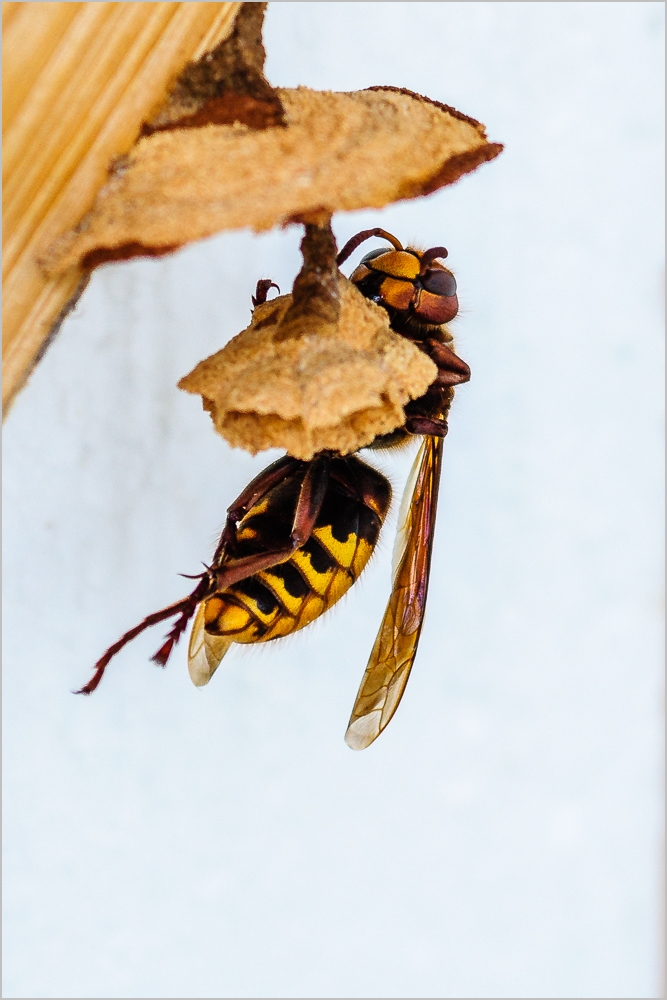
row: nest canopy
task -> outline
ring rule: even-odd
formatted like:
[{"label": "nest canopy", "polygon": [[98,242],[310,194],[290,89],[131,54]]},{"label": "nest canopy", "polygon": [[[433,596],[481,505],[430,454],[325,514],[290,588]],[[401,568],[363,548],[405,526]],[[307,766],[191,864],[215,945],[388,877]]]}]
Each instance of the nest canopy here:
[{"label": "nest canopy", "polygon": [[254,453],[272,447],[283,448],[295,457],[307,460],[320,450],[330,449],[346,455],[368,444],[379,434],[389,433],[404,422],[404,403],[423,394],[437,375],[436,365],[414,345],[390,329],[387,313],[364,297],[342,274],[338,279],[340,310],[335,324],[315,324],[310,334],[302,321],[296,331],[283,322],[293,298],[285,295],[256,307],[251,324],[220,351],[203,361],[178,384],[181,389],[202,395],[204,408],[210,412],[216,429],[229,443]]},{"label": "nest canopy", "polygon": [[349,93],[316,92],[306,88],[274,90],[284,109],[284,123],[259,129],[240,123],[171,128],[145,136],[116,166],[90,212],[75,229],[63,235],[43,258],[44,266],[55,274],[73,265],[92,266],[111,259],[165,252],[220,231],[249,227],[258,232],[316,213],[326,217],[337,211],[376,207],[429,193],[452,182],[501,151],[501,145],[488,142],[483,125],[457,111],[407,91],[388,87]]}]

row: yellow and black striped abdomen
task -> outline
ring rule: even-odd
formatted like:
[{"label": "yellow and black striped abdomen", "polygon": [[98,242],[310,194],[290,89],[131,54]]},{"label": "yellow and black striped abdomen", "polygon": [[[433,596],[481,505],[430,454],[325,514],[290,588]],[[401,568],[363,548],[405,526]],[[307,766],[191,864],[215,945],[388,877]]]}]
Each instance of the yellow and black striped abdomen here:
[{"label": "yellow and black striped abdomen", "polygon": [[[287,635],[307,625],[335,604],[358,578],[371,556],[389,506],[391,490],[383,475],[353,456],[332,459],[330,480],[314,530],[308,541],[285,562],[255,574],[208,599],[205,608],[205,631],[243,643],[264,642]],[[291,477],[273,489],[252,508],[239,524],[237,535],[239,557],[274,548],[289,539],[300,489],[307,466],[305,462]]]}]

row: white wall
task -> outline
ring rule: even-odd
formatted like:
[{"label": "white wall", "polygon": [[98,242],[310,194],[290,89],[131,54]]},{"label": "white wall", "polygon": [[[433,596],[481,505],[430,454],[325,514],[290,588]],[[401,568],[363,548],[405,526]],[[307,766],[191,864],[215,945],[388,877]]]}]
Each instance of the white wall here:
[{"label": "white wall", "polygon": [[[299,231],[224,235],[160,260],[101,268],[6,421],[4,490],[5,990],[7,997],[643,997],[659,993],[661,520],[662,3],[274,3],[266,17],[267,71],[272,83],[346,90],[387,82],[425,93],[482,120],[507,149],[498,160],[429,199],[335,219],[339,243],[361,228],[380,224],[404,240],[448,245],[463,308],[454,328],[473,381],[457,392],[446,453],[429,610],[416,668],[397,717],[372,749],[353,754],[341,738],[388,593],[391,528],[366,576],[327,618],[282,645],[231,653],[207,690],[190,686],[183,643],[164,673],[148,662],[164,630],[146,634],[118,658],[91,699],[72,696],[106,646],[142,616],[187,592],[178,571],[192,573],[210,555],[228,503],[270,457],[233,452],[216,436],[197,399],[175,390],[177,379],[246,324],[256,278],[269,275],[287,290],[299,266]],[[400,489],[407,459],[381,461]]]}]

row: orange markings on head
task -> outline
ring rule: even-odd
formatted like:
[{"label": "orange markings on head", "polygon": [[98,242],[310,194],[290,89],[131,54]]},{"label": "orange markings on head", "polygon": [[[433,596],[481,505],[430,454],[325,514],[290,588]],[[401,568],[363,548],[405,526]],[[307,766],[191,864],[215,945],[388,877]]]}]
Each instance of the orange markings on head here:
[{"label": "orange markings on head", "polygon": [[409,281],[416,279],[420,272],[420,260],[414,254],[404,251],[397,251],[393,250],[367,261],[365,266],[374,271],[378,271],[394,278],[398,278]]},{"label": "orange markings on head", "polygon": [[404,311],[408,309],[415,295],[415,288],[412,282],[402,281],[392,277],[388,277],[382,283],[380,287],[380,292],[385,303],[389,306],[400,311]]}]

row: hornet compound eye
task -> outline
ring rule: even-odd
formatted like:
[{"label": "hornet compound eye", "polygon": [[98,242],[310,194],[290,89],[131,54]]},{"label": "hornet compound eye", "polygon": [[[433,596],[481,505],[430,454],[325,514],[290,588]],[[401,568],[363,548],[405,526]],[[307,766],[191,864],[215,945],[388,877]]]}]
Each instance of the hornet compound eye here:
[{"label": "hornet compound eye", "polygon": [[455,278],[450,272],[439,269],[429,269],[420,279],[423,288],[427,291],[438,296],[451,297],[455,295],[457,290],[457,286]]}]

